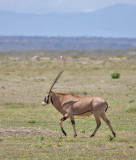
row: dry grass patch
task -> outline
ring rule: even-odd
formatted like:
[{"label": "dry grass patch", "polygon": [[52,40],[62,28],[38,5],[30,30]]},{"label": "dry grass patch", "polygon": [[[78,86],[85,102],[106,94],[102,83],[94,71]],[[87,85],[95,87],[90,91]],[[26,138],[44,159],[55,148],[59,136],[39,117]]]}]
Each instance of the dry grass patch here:
[{"label": "dry grass patch", "polygon": [[21,127],[20,127],[16,127],[14,128],[0,129],[0,135],[1,139],[3,137],[23,137],[21,136],[25,137],[40,136],[55,136],[53,137],[58,136],[60,135],[56,132],[51,130],[46,130],[38,128],[40,129],[29,128]]}]

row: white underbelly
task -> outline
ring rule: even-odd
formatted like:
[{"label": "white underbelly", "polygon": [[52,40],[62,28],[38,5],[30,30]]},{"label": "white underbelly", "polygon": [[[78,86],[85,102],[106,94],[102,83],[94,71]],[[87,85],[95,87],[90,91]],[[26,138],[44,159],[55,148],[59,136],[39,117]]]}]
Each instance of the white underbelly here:
[{"label": "white underbelly", "polygon": [[92,113],[90,112],[86,112],[88,113],[78,114],[80,115],[77,114],[76,116],[88,116],[88,117],[92,115]]}]

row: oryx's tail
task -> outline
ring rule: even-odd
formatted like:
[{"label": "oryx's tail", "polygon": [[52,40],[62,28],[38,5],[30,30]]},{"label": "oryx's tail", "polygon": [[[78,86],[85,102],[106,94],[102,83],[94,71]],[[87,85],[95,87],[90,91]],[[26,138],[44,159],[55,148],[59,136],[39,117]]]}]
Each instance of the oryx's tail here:
[{"label": "oryx's tail", "polygon": [[107,111],[109,107],[107,101],[106,103],[107,109],[106,107],[105,113]]}]

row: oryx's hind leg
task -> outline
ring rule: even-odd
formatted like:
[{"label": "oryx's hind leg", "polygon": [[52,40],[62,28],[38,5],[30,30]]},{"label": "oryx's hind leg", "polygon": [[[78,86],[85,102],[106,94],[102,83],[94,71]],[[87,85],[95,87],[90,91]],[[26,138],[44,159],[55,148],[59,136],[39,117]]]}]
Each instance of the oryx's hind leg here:
[{"label": "oryx's hind leg", "polygon": [[112,132],[112,133],[114,136],[115,138],[116,136],[116,134],[113,129],[110,122],[106,116],[104,112],[103,114],[102,112],[101,117],[107,124]]},{"label": "oryx's hind leg", "polygon": [[72,116],[70,117],[71,121],[74,131],[74,137],[76,137],[77,136],[75,124],[74,116]]},{"label": "oryx's hind leg", "polygon": [[95,115],[94,113],[94,115],[96,122],[97,125],[96,128],[93,133],[90,137],[96,136],[95,135],[97,131],[101,125],[100,116],[99,115]]}]

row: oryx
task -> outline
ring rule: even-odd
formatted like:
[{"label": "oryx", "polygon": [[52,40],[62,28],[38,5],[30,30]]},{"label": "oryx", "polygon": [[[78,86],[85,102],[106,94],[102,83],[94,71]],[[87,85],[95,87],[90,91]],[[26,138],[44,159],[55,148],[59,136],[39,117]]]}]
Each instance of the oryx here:
[{"label": "oryx", "polygon": [[106,101],[99,97],[92,96],[86,97],[82,97],[76,96],[69,94],[65,94],[53,92],[52,89],[54,85],[57,81],[60,76],[63,72],[64,71],[61,71],[56,78],[52,84],[44,99],[44,100],[42,103],[43,106],[45,106],[48,104],[52,103],[52,104],[63,116],[63,117],[59,122],[61,129],[64,135],[66,136],[67,134],[64,130],[62,124],[62,122],[69,118],[71,119],[71,121],[74,131],[74,137],[78,136],[77,135],[76,131],[75,124],[74,116],[89,116],[93,114],[95,118],[97,124],[96,128],[93,133],[90,137],[96,136],[95,135],[101,124],[100,117],[106,122],[115,138],[116,135],[112,127],[110,122],[106,116],[105,113],[107,111],[108,107],[108,105]]}]

